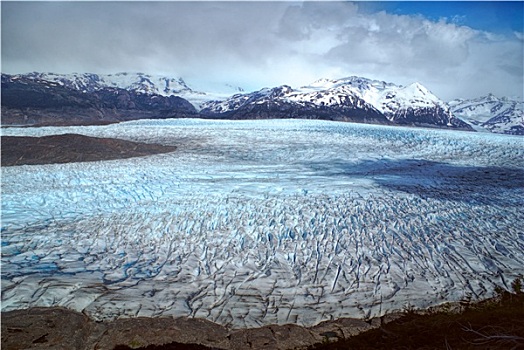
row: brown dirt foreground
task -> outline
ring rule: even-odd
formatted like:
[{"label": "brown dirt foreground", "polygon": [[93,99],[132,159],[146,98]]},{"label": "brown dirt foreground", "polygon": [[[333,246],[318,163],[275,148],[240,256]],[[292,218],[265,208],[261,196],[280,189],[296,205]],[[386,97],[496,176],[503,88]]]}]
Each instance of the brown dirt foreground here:
[{"label": "brown dirt foreground", "polygon": [[62,135],[56,135],[40,137],[25,137],[3,136],[1,139],[1,166],[32,165],[109,160],[137,157],[155,154],[173,152],[177,148],[173,146],[166,146],[154,144],[148,144],[116,139],[106,138],[98,138],[75,134],[64,134]]},{"label": "brown dirt foreground", "polygon": [[456,313],[442,309],[422,315],[414,312],[408,312],[402,317],[378,328],[363,333],[351,338],[331,343],[327,343],[308,348],[317,350],[352,349],[492,349],[524,349],[524,293],[519,291],[514,294],[506,292],[502,293],[496,298],[465,306],[464,312]]},{"label": "brown dirt foreground", "polygon": [[37,308],[2,313],[2,349],[97,349],[120,350],[137,349],[150,350],[189,349],[193,350],[208,349],[407,349],[524,349],[524,293],[501,292],[498,297],[475,304],[450,304],[422,314],[411,311],[368,321],[345,319],[325,322],[310,328],[300,327],[295,325],[269,326],[254,329],[232,330],[205,320],[185,318],[143,318],[121,319],[109,322],[94,322],[83,314],[61,308]]}]

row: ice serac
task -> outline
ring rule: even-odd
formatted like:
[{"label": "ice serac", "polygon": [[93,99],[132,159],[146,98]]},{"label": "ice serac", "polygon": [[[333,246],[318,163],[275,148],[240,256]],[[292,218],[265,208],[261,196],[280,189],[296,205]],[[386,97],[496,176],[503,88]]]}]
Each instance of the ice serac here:
[{"label": "ice serac", "polygon": [[55,80],[49,80],[45,74],[34,73],[27,75],[10,75],[2,74],[2,125],[72,125],[103,124],[129,120],[141,119],[183,117],[195,117],[197,112],[193,105],[183,98],[172,95],[168,96],[137,90],[129,90],[117,87],[105,87],[101,85],[97,85],[101,80],[100,76],[93,74],[78,75],[76,80],[63,80],[54,75]]},{"label": "ice serac", "polygon": [[524,104],[522,100],[505,97],[501,98],[497,97],[492,94],[474,99],[460,99],[454,100],[449,103],[451,109],[453,113],[466,121],[476,129],[480,131],[488,131],[498,133],[520,135],[524,135]]},{"label": "ice serac", "polygon": [[423,308],[445,302],[483,299],[492,296],[496,287],[511,289],[511,283],[524,269],[523,251],[524,145],[518,136],[309,120],[258,120],[244,121],[184,119],[130,121],[106,126],[28,128],[5,128],[2,136],[48,136],[69,133],[178,147],[177,151],[138,158],[93,162],[2,167],[2,229],[1,265],[2,312],[44,306],[60,306],[79,311],[96,320],[146,316],[203,318],[231,328],[247,328],[276,324],[315,325],[325,320],[347,317],[368,319],[412,307]]},{"label": "ice serac", "polygon": [[321,79],[309,85],[295,90],[287,86],[283,86],[271,89],[265,89],[249,94],[238,94],[224,101],[212,101],[204,104],[202,112],[208,116],[238,119],[257,119],[264,118],[268,115],[275,117],[323,119],[349,121],[379,124],[395,124],[473,130],[469,125],[453,115],[446,103],[441,100],[419,83],[414,83],[405,87],[382,81],[372,80],[360,77],[349,77],[337,80]]}]

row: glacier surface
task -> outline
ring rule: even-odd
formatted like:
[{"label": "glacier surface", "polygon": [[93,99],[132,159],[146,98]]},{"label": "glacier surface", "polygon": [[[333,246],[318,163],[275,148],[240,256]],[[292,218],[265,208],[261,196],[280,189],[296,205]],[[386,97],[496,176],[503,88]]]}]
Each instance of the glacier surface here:
[{"label": "glacier surface", "polygon": [[236,328],[289,323],[311,326],[321,321],[343,317],[367,318],[411,307],[422,308],[449,301],[479,299],[491,296],[496,285],[508,288],[511,280],[524,271],[524,144],[521,137],[453,131],[418,129],[303,120],[217,121],[188,119],[180,120],[145,120],[102,126],[25,128],[3,128],[3,135],[32,136],[73,133],[179,146],[176,152],[140,158],[100,162],[4,167],[2,173],[2,311],[39,306],[62,306],[81,311],[98,320],[140,316],[185,316],[203,318]]}]

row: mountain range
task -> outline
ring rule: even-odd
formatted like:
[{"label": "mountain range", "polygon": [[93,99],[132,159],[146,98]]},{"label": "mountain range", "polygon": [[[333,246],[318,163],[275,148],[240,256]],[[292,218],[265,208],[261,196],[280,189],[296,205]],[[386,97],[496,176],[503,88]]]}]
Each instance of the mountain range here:
[{"label": "mountain range", "polygon": [[81,79],[70,80],[65,78],[50,80],[37,73],[32,73],[25,75],[2,75],[1,85],[2,89],[2,125],[38,126],[51,125],[79,125],[104,124],[137,119],[198,117],[198,112],[190,102],[174,94],[162,95],[147,91],[142,91],[143,85],[128,89],[100,84],[96,75],[82,75]]},{"label": "mountain range", "polygon": [[496,133],[500,133],[524,135],[524,102],[506,97],[499,98],[489,93],[488,95],[474,99],[467,100],[459,99],[449,102],[450,109],[452,113],[468,123],[477,131],[488,131]]},{"label": "mountain range", "polygon": [[291,118],[301,116],[307,117],[319,115],[325,115],[327,119],[356,122],[437,127],[469,130],[470,126],[463,121],[453,116],[448,106],[420,84],[415,83],[405,87],[389,83],[358,77],[351,77],[343,79],[335,80],[322,79],[304,87],[295,90],[288,86],[283,86],[271,89],[265,89],[249,94],[237,94],[224,101],[211,101],[203,104],[202,114],[221,115],[227,118],[241,119],[251,119],[264,118],[267,114],[274,117]]},{"label": "mountain range", "polygon": [[294,89],[286,85],[246,93],[240,88],[224,84],[221,93],[202,92],[192,88],[181,78],[139,73],[95,74],[85,73],[79,74],[30,73],[14,75],[2,74],[2,125],[69,125],[106,123],[145,118],[179,118],[194,117],[220,119],[255,119],[278,118],[319,119],[390,125],[403,125],[515,134],[524,134],[522,102],[490,95],[479,99],[444,102],[419,83],[406,86],[360,77],[350,77],[336,80],[322,79],[307,86]]}]

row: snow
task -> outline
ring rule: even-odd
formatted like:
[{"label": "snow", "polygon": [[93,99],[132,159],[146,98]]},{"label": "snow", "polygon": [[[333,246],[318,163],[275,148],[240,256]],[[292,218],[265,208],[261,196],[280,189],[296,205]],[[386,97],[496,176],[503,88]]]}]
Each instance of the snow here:
[{"label": "snow", "polygon": [[387,83],[382,81],[372,80],[360,77],[350,77],[337,80],[322,79],[298,90],[303,93],[325,91],[329,93],[343,95],[355,95],[361,98],[381,112],[386,114],[399,109],[433,107],[436,105],[444,105],[444,102],[439,99],[423,86],[419,83],[414,83],[405,87],[391,83]]},{"label": "snow", "polygon": [[105,87],[112,87],[135,91],[148,94],[157,94],[165,96],[169,96],[175,94],[180,94],[193,92],[186,84],[182,78],[176,78],[159,75],[153,75],[141,73],[133,73],[121,72],[123,73],[109,74],[75,73],[67,74],[43,73],[34,73],[28,74],[28,76],[65,85],[78,90],[96,90]]},{"label": "snow", "polygon": [[522,137],[304,120],[216,121],[187,119],[179,120],[143,120],[104,126],[5,128],[2,135],[37,136],[68,133],[177,145],[177,152],[140,158],[99,162],[9,167],[2,168],[2,311],[38,306],[63,306],[82,311],[96,319],[143,316],[187,316],[204,318],[236,328],[289,323],[311,325],[335,317],[372,317],[413,306],[422,308],[449,301],[490,297],[496,285],[506,287],[524,268],[523,249],[524,147]]},{"label": "snow", "polygon": [[226,99],[233,94],[243,90],[242,88],[233,86],[229,84],[214,84],[210,85],[212,91],[204,92],[193,89],[180,77],[174,77],[165,75],[125,72],[110,74],[76,73],[67,74],[45,73],[35,73],[37,72],[23,75],[31,78],[44,80],[82,91],[95,91],[106,87],[117,88],[134,91],[145,94],[156,94],[164,96],[179,96],[189,101],[198,110],[202,109],[202,104],[209,101]]},{"label": "snow", "polygon": [[401,86],[390,83],[358,77],[351,77],[335,80],[321,79],[309,85],[295,89],[285,86],[271,90],[265,89],[249,94],[233,96],[224,101],[211,101],[202,106],[218,113],[234,110],[254,98],[264,98],[256,103],[264,103],[265,99],[271,91],[281,89],[281,94],[275,98],[288,102],[292,102],[300,104],[311,103],[320,106],[343,106],[349,104],[357,104],[361,107],[373,107],[392,121],[396,113],[410,109],[428,109],[439,108],[445,111],[449,110],[447,104],[441,100],[419,83],[414,83],[407,86]]},{"label": "snow", "polygon": [[499,98],[491,94],[490,95],[469,100],[460,99],[449,102],[450,108],[454,114],[470,124],[478,131],[488,131],[498,133],[516,133],[516,128],[524,129],[524,104],[521,100],[504,97],[505,98]]}]

